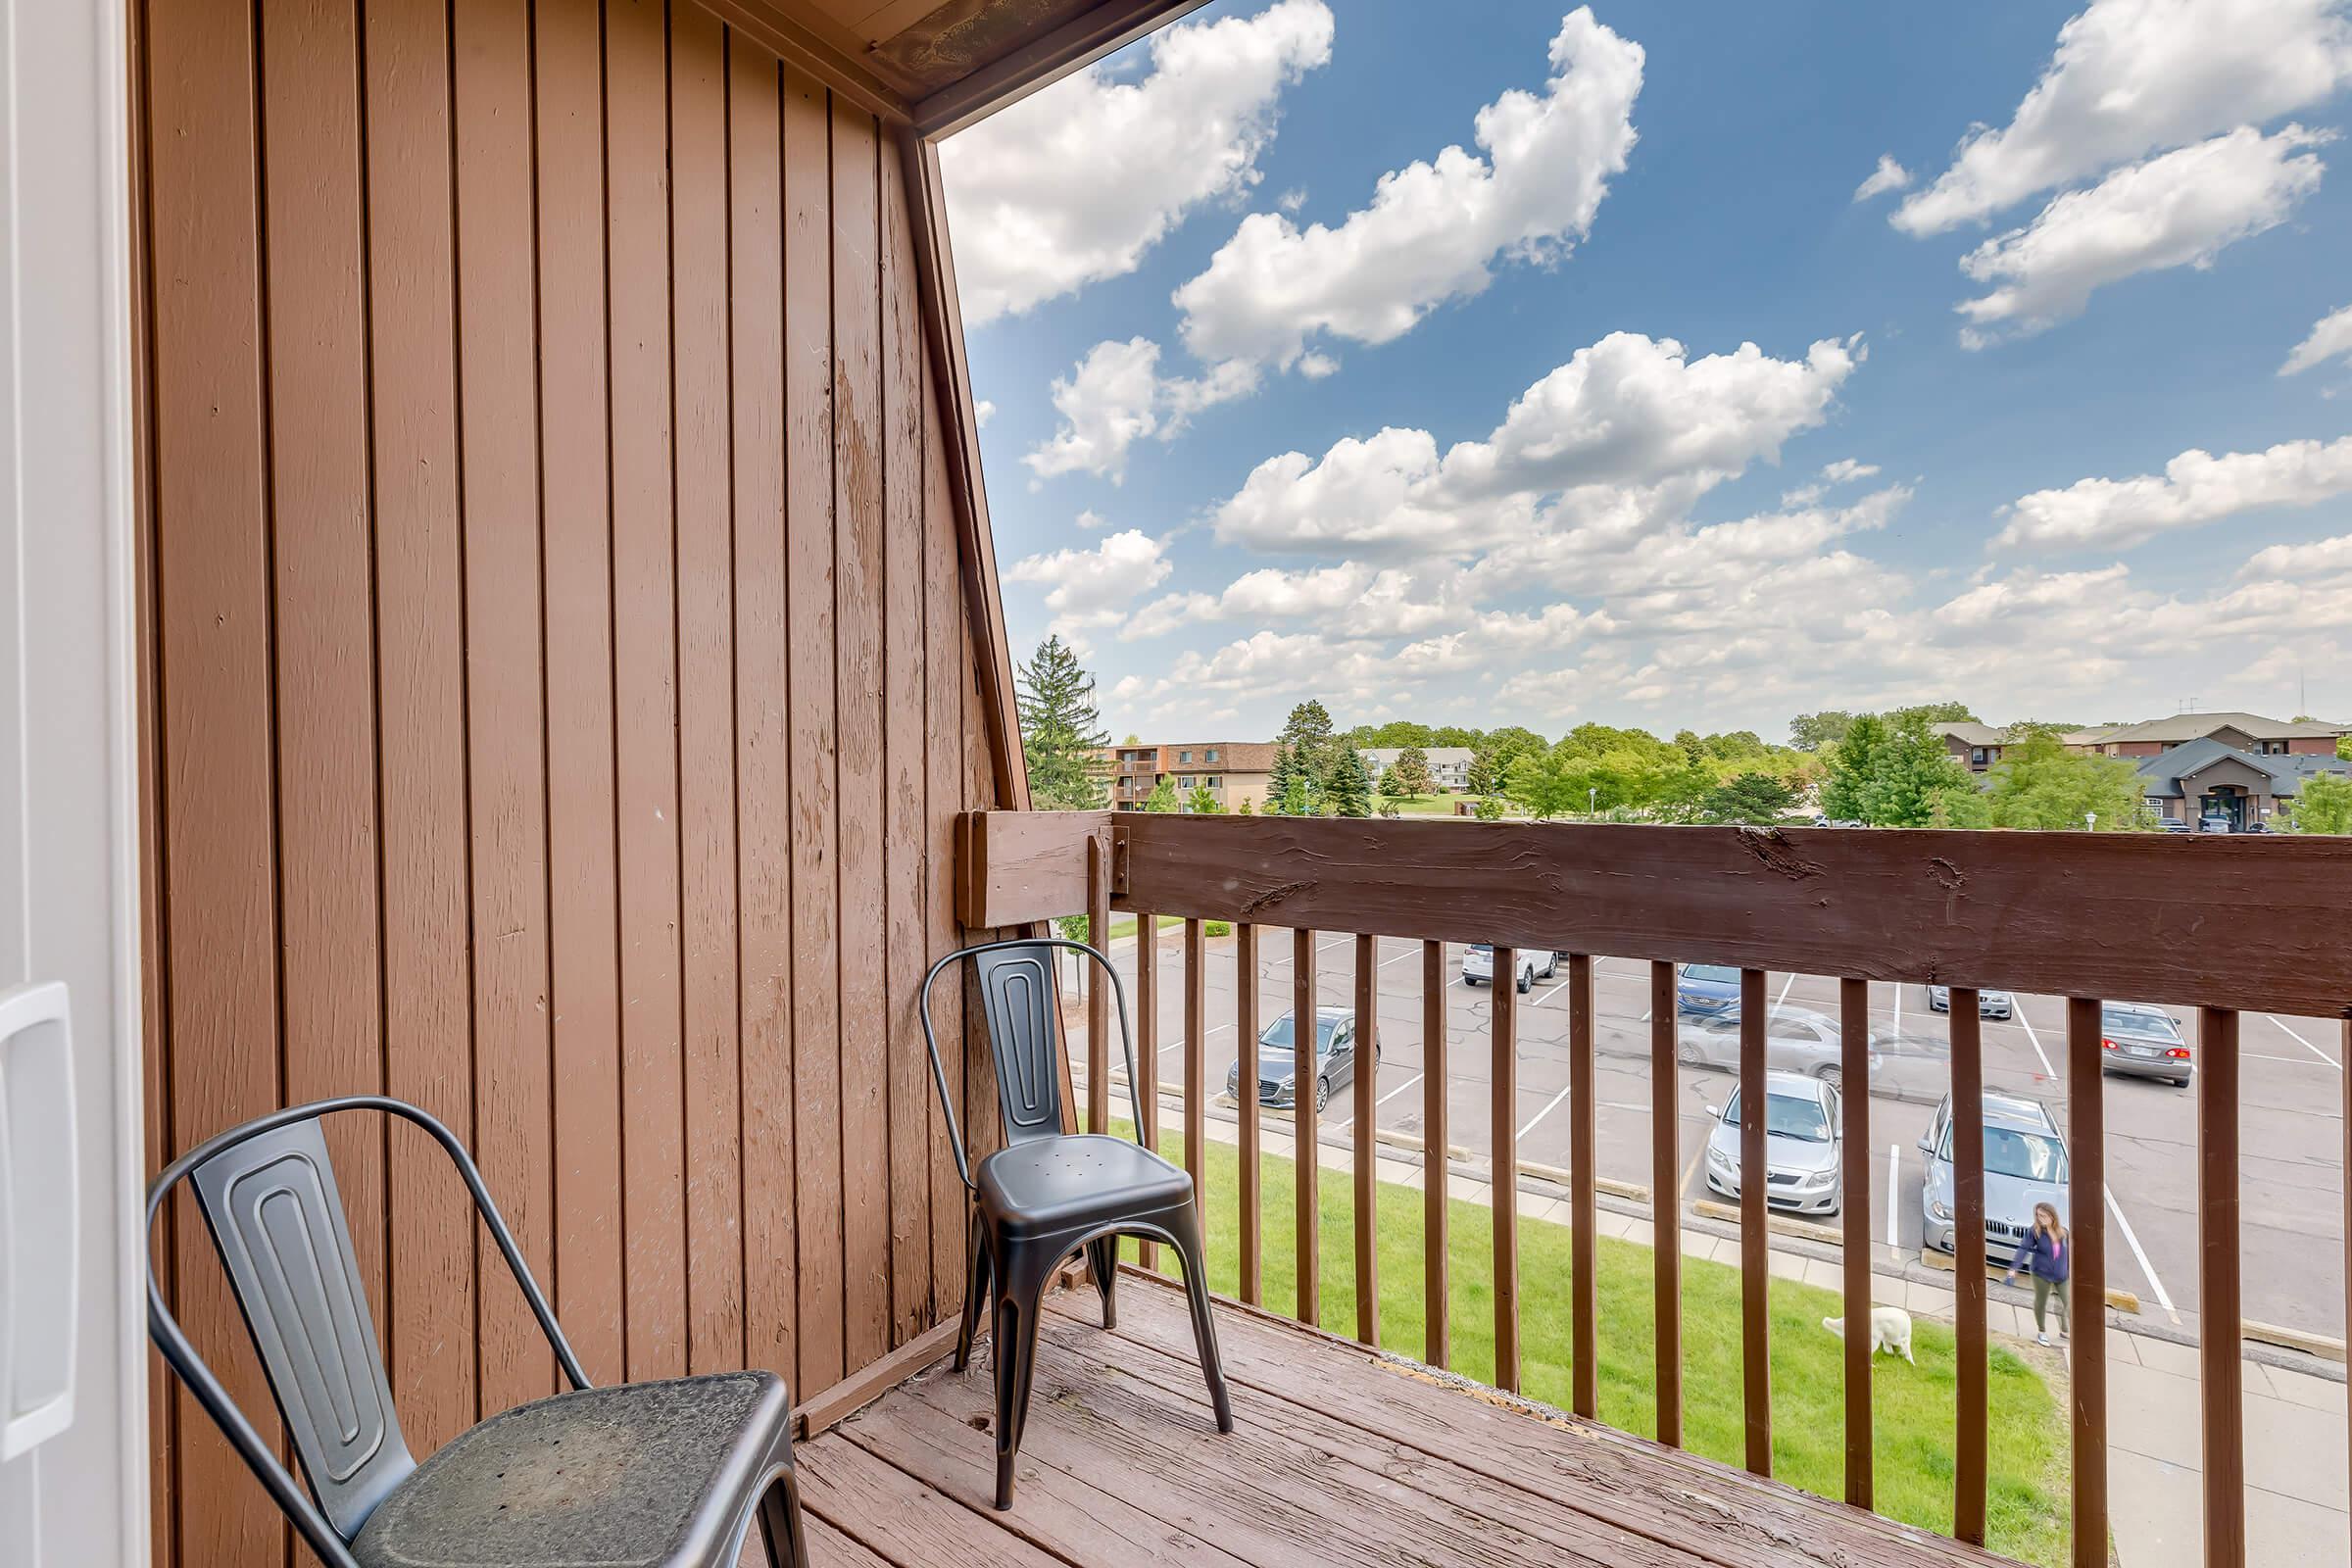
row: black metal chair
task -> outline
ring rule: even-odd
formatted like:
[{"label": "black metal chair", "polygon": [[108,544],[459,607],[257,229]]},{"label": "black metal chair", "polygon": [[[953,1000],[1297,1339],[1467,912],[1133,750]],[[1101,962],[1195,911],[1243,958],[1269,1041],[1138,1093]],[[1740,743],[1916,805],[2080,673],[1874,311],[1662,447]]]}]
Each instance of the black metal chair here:
[{"label": "black metal chair", "polygon": [[[1231,1432],[1233,1421],[1210,1311],[1197,1199],[1189,1174],[1137,1144],[1106,1136],[1063,1133],[1052,965],[1054,950],[1072,949],[1099,963],[1113,985],[1137,1127],[1145,1124],[1123,987],[1107,957],[1089,945],[1058,939],[1024,939],[974,946],[949,955],[930,966],[919,998],[919,1013],[953,1152],[968,1193],[969,1274],[955,1367],[966,1369],[982,1306],[993,1287],[998,1472],[996,1507],[1011,1507],[1015,1459],[1030,1397],[1041,1297],[1059,1265],[1083,1250],[1097,1285],[1106,1329],[1115,1325],[1115,1280],[1120,1237],[1133,1236],[1166,1244],[1180,1258],[1198,1346],[1220,1432]],[[977,970],[1004,1124],[1004,1146],[972,1167],[952,1101],[930,1014],[931,987],[944,970],[967,959]]]},{"label": "black metal chair", "polygon": [[[806,1568],[807,1555],[791,1448],[791,1403],[784,1380],[766,1372],[737,1372],[593,1389],[466,1150],[440,1122],[417,1107],[382,1096],[350,1096],[283,1109],[215,1137],[165,1169],[148,1193],[148,1230],[170,1190],[190,1179],[312,1490],[308,1496],[233,1402],[167,1308],[148,1260],[149,1332],[168,1363],[218,1424],[284,1514],[328,1568],[732,1568],[757,1511],[772,1568]],[[346,1110],[375,1110],[414,1122],[451,1156],[574,1391],[524,1404],[481,1422],[419,1464],[409,1452],[397,1420],[319,1119]]]}]

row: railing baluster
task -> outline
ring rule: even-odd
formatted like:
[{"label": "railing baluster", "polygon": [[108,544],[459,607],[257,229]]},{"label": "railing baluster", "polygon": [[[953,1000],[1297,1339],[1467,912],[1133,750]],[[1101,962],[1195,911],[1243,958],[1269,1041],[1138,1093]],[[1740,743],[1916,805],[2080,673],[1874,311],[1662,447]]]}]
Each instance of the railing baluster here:
[{"label": "railing baluster", "polygon": [[1492,1167],[1491,1194],[1494,1248],[1495,1387],[1517,1393],[1521,1382],[1518,1291],[1518,1242],[1516,1216],[1517,1134],[1516,987],[1508,978],[1516,975],[1516,952],[1498,944],[1493,949],[1492,1014],[1493,1049]]},{"label": "railing baluster", "polygon": [[[1156,1151],[1158,1144],[1158,972],[1156,943],[1157,915],[1150,911],[1136,912],[1136,993],[1137,1099],[1145,1121],[1136,1131],[1143,1148]],[[1147,1240],[1138,1242],[1138,1260],[1144,1269],[1157,1268],[1157,1244]]]},{"label": "railing baluster", "polygon": [[2108,1568],[2106,1355],[2102,1009],[2098,1000],[2070,999],[2067,1004],[2070,1171],[2072,1262],[2067,1325],[2071,1341],[2072,1520],[2074,1568]]},{"label": "railing baluster", "polygon": [[1378,1096],[1377,940],[1369,934],[1357,934],[1354,946],[1354,1039],[1352,1062],[1354,1226],[1354,1267],[1358,1341],[1368,1345],[1378,1344],[1378,1273],[1377,1269],[1375,1119]]},{"label": "railing baluster", "polygon": [[1955,1539],[1982,1546],[1985,1524],[1988,1433],[1987,1304],[1982,1038],[1979,993],[1972,988],[1954,987],[1948,992],[1954,1141],[1957,1422],[1955,1467]]},{"label": "railing baluster", "polygon": [[1656,1427],[1658,1442],[1679,1447],[1683,1441],[1682,1350],[1680,1212],[1679,1094],[1676,1030],[1675,965],[1658,959],[1650,964],[1650,1012],[1654,1328],[1655,1345]]},{"label": "railing baluster", "polygon": [[[2346,1324],[2352,1326],[2352,1065],[2338,1072],[2342,1087],[2343,1102],[2340,1120],[2344,1143],[2344,1159],[2341,1165],[2346,1237],[2348,1252],[2345,1262],[2345,1291]],[[2341,1024],[2338,1064],[2352,1063],[2352,1017]],[[2347,1410],[2348,1437],[2352,1437],[2352,1410]],[[2352,1456],[2352,1443],[2348,1443],[2347,1453]]]},{"label": "railing baluster", "polygon": [[1842,1256],[1845,1478],[1845,1500],[1865,1510],[1873,1506],[1872,1381],[1870,1191],[1870,1052],[1867,980],[1840,979],[1840,1105],[1842,1113]]},{"label": "railing baluster", "polygon": [[[1313,1074],[1317,1022],[1314,932],[1306,930],[1294,931],[1293,1028],[1295,1164],[1297,1203],[1297,1315],[1304,1324],[1319,1325],[1319,1179],[1318,1117],[1314,1101]],[[1302,1050],[1308,1066],[1298,1070]]]},{"label": "railing baluster", "polygon": [[[1088,1054],[1087,1130],[1095,1134],[1107,1133],[1109,1126],[1109,1057],[1108,1054],[1110,980],[1100,965],[1082,957],[1087,973]],[[1089,944],[1106,955],[1109,942],[1109,882],[1106,840],[1090,836],[1087,847]]]},{"label": "railing baluster", "polygon": [[2230,1008],[2201,1008],[2197,1053],[2199,1282],[2202,1330],[2200,1338],[2206,1564],[2211,1568],[2242,1568],[2246,1558],[2243,1423],[2238,1096],[2239,1092],[2239,1014]]},{"label": "railing baluster", "polygon": [[1574,1413],[1590,1418],[1597,1417],[1597,1139],[1592,958],[1576,953],[1569,957],[1570,1054],[1567,1112],[1569,1116],[1572,1224],[1572,1399]]},{"label": "railing baluster", "polygon": [[1769,1282],[1766,1116],[1767,1082],[1765,977],[1761,970],[1740,969],[1740,1227],[1744,1452],[1746,1469],[1762,1477],[1772,1474],[1768,1288]]},{"label": "railing baluster", "polygon": [[1443,944],[1435,940],[1422,942],[1424,1186],[1425,1194],[1425,1361],[1435,1367],[1446,1368],[1449,1355],[1448,1296],[1448,1159],[1446,1038],[1446,984]]},{"label": "railing baluster", "polygon": [[1204,1106],[1205,1102],[1205,958],[1202,921],[1189,917],[1184,923],[1185,974],[1184,1006],[1185,1029],[1184,1059],[1184,1164],[1193,1181],[1204,1250],[1208,1240],[1210,1207],[1205,1183]]},{"label": "railing baluster", "polygon": [[1252,924],[1236,925],[1236,1002],[1239,1044],[1239,1125],[1240,1289],[1243,1301],[1255,1306],[1261,1299],[1260,1119],[1257,1032],[1257,931]]}]

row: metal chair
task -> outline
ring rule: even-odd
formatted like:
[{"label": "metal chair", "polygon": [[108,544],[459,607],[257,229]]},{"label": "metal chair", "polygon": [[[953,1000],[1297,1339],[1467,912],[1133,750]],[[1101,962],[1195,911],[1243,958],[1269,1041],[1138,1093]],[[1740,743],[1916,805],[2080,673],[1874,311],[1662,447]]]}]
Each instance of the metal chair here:
[{"label": "metal chair", "polygon": [[[982,1304],[993,1287],[999,1509],[1011,1507],[1016,1453],[1030,1398],[1041,1297],[1062,1262],[1083,1250],[1100,1293],[1105,1329],[1115,1325],[1114,1290],[1120,1237],[1148,1238],[1168,1245],[1180,1259],[1196,1336],[1219,1432],[1231,1432],[1234,1423],[1211,1318],[1196,1195],[1189,1174],[1137,1144],[1104,1135],[1062,1133],[1052,961],[1054,949],[1072,949],[1099,963],[1114,985],[1136,1127],[1145,1125],[1123,986],[1106,956],[1089,945],[1058,939],[1024,939],[974,946],[946,956],[927,972],[917,1007],[953,1152],[971,1200],[967,1215],[969,1272],[955,1367],[967,1368]],[[1006,1145],[972,1166],[958,1126],[933,1028],[930,1004],[931,987],[943,970],[967,959],[977,970]]]},{"label": "metal chair", "polygon": [[[594,1561],[602,1568],[732,1568],[757,1511],[771,1568],[806,1568],[807,1555],[791,1449],[791,1401],[783,1379],[756,1370],[593,1389],[466,1150],[440,1122],[419,1108],[382,1096],[351,1096],[283,1109],[217,1136],[167,1167],[149,1190],[148,1232],[167,1193],[187,1179],[215,1240],[312,1491],[306,1495],[200,1357],[165,1304],[148,1258],[149,1332],[167,1361],[219,1426],[306,1543],[329,1568],[549,1568]],[[322,1116],[355,1109],[384,1112],[419,1126],[449,1153],[573,1389],[489,1417],[418,1464],[401,1435],[323,1134]]]}]

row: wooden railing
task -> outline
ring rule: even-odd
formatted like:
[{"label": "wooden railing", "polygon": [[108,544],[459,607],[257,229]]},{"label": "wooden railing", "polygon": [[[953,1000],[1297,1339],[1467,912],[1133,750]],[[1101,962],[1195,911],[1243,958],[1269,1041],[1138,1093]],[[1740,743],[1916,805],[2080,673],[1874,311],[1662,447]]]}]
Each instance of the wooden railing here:
[{"label": "wooden railing", "polygon": [[[1261,1298],[1256,1072],[1258,927],[1289,926],[1297,1027],[1316,1016],[1316,932],[1351,934],[1358,1061],[1375,1059],[1378,938],[1420,940],[1424,1027],[1425,1360],[1448,1364],[1445,942],[1494,944],[1492,1011],[1494,1383],[1520,1385],[1516,948],[1564,951],[1568,956],[1572,1411],[1597,1418],[1598,1320],[1593,958],[1649,959],[1649,1068],[1657,1085],[1676,1081],[1676,961],[1706,961],[1740,968],[1740,1083],[1744,1105],[1766,1100],[1766,970],[1838,977],[1846,1191],[1869,1194],[1869,981],[1948,984],[1955,1179],[1957,1392],[1953,1534],[1983,1544],[1987,1490],[1987,1292],[1981,988],[2066,997],[2067,1125],[2075,1241],[2072,1400],[2074,1562],[2087,1568],[2108,1562],[2102,997],[2199,1008],[2196,1048],[2205,1561],[2230,1568],[2245,1562],[2237,1128],[2240,1008],[2340,1018],[2352,1060],[2352,839],[1647,827],[995,811],[964,819],[960,884],[966,924],[998,928],[1085,911],[1100,939],[1114,911],[1138,916],[1135,995],[1139,1072],[1157,1085],[1157,918],[1184,919],[1184,1163],[1200,1179],[1205,1106],[1203,921],[1234,924],[1239,961],[1240,1296]],[[1739,1151],[1744,1461],[1758,1475],[1773,1467],[1765,1119],[1744,1115]],[[1657,1438],[1683,1443],[1679,1128],[1652,1103]],[[1844,1497],[1864,1509],[1873,1504],[1870,1204],[1843,1205]],[[1375,1070],[1355,1072],[1352,1127],[1356,1336],[1378,1343]],[[1302,1087],[1296,1107],[1298,1316],[1318,1322],[1318,1130],[1314,1092]],[[1088,1123],[1107,1124],[1107,999],[1089,997]]]}]

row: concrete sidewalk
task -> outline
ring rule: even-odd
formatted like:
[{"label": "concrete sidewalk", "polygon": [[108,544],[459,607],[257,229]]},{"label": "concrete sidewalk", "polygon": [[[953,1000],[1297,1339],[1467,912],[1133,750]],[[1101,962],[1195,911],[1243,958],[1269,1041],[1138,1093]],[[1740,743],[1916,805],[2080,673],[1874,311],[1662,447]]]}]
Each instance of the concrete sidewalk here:
[{"label": "concrete sidewalk", "polygon": [[[2197,1348],[2111,1312],[2108,1335],[2110,1515],[2121,1568],[2194,1568],[2202,1559],[2201,1427]],[[2244,1359],[2248,1561],[2265,1565],[2346,1562],[2352,1537],[2352,1485],[2347,1482],[2346,1383],[2322,1371],[2297,1370],[2286,1352]],[[1955,1299],[1950,1286],[1907,1276],[1898,1258],[1873,1256],[1878,1304],[1899,1305],[1916,1315],[1951,1321]],[[1739,1266],[1739,1242],[1728,1226],[1686,1218],[1680,1239],[1686,1256]],[[1772,1273],[1834,1291],[1842,1290],[1841,1270],[1827,1259],[1776,1244],[1769,1252]],[[1568,1224],[1572,1207],[1544,1183],[1522,1179],[1517,1206],[1522,1222]],[[1651,1219],[1620,1200],[1602,1200],[1598,1233],[1646,1246],[1655,1242]],[[1417,1151],[1386,1140],[1375,1165],[1379,1181],[1422,1188],[1428,1171]],[[1996,1298],[1987,1306],[1991,1334],[2030,1340],[2032,1308]],[[1492,1204],[1488,1173],[1456,1162],[1446,1177],[1451,1198]],[[1263,1153],[1291,1158],[1296,1147],[1288,1117],[1267,1114],[1260,1129]],[[1351,1149],[1323,1142],[1317,1153],[1324,1168],[1352,1171]],[[1203,1117],[1208,1137],[1238,1144],[1238,1123],[1221,1114]],[[1160,1105],[1161,1148],[1182,1142],[1182,1115]],[[1114,1074],[1119,1100],[1124,1100],[1123,1075]]]}]

